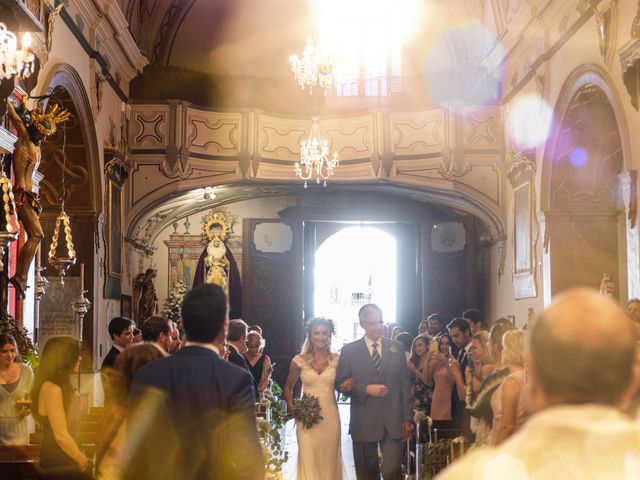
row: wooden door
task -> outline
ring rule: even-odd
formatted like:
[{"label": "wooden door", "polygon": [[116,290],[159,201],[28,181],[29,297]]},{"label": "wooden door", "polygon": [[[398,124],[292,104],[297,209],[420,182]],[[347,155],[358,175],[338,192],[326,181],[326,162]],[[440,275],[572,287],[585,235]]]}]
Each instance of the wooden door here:
[{"label": "wooden door", "polygon": [[303,336],[303,312],[302,303],[303,291],[302,236],[301,222],[275,219],[245,219],[243,225],[243,311],[244,319],[249,325],[256,324],[262,328],[266,344],[265,352],[276,363],[273,376],[278,383],[284,385],[292,357],[299,352]]}]

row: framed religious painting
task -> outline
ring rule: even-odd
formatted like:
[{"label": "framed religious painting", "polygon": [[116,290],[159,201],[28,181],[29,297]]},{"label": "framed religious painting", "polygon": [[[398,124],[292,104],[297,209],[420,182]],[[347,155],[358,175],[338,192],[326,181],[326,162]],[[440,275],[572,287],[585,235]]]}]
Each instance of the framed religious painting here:
[{"label": "framed religious painting", "polygon": [[533,254],[533,229],[532,182],[527,182],[514,189],[514,263],[513,272],[514,294],[516,299],[536,297],[536,289],[534,273],[535,268]]},{"label": "framed religious painting", "polygon": [[128,174],[127,166],[123,159],[120,150],[105,148],[105,171],[107,183],[107,189],[106,208],[107,212],[106,221],[106,255],[104,260],[105,280],[105,299],[121,300],[122,259],[123,233],[122,229],[123,217],[123,197],[122,188]]},{"label": "framed religious painting", "polygon": [[535,152],[518,152],[512,158],[511,163],[507,165],[508,169],[508,175],[513,187],[514,198],[513,205],[513,220],[514,224],[513,245],[514,256],[513,261],[513,276],[514,298],[519,299],[537,297],[536,275],[536,250],[537,228],[535,221],[535,197],[533,181],[533,175],[535,171]]}]

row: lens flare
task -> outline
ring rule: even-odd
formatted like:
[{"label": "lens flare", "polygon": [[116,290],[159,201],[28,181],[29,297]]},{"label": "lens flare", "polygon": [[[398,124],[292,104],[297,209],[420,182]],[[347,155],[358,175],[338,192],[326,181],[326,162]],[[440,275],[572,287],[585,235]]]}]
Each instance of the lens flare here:
[{"label": "lens flare", "polygon": [[525,96],[516,100],[511,106],[507,119],[507,123],[514,145],[520,148],[533,148],[542,144],[546,141],[550,128],[553,116],[552,108],[543,100],[536,96]]},{"label": "lens flare", "polygon": [[583,167],[587,163],[588,159],[588,154],[586,150],[582,148],[578,147],[574,149],[569,153],[569,158],[571,165],[577,168]]},{"label": "lens flare", "polygon": [[[492,33],[478,21],[470,20],[445,26],[440,35],[429,50],[424,59],[424,81],[432,103],[439,105],[462,104],[483,106],[499,100],[501,95],[502,75],[502,60],[504,56],[504,48]],[[491,64],[497,65],[494,69]],[[491,56],[492,62],[488,61]]]}]

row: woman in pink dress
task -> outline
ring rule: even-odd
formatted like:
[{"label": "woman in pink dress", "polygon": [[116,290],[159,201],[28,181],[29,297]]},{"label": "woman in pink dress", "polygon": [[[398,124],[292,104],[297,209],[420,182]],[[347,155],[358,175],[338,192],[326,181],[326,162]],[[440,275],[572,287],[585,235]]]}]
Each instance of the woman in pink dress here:
[{"label": "woman in pink dress", "polygon": [[505,333],[503,338],[502,361],[510,372],[491,398],[491,406],[493,413],[493,421],[489,445],[498,445],[515,432],[524,422],[526,418],[525,395],[524,362],[523,357],[525,334],[522,330],[512,330]]},{"label": "woman in pink dress", "polygon": [[435,421],[450,421],[452,418],[451,414],[452,392],[453,387],[457,388],[459,398],[464,398],[465,392],[465,388],[460,366],[456,360],[451,354],[451,346],[452,342],[448,335],[444,335],[439,339],[438,346],[438,351],[431,352],[425,374],[425,383],[433,385],[433,392],[430,417]]}]

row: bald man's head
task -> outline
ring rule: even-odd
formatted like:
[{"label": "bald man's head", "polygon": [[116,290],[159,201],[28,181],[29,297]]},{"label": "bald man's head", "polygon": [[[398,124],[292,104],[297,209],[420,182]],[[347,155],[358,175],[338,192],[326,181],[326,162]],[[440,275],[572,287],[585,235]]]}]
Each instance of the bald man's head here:
[{"label": "bald man's head", "polygon": [[617,404],[631,383],[635,352],[636,336],[633,326],[623,310],[610,299],[588,289],[573,289],[557,297],[550,307],[544,311],[532,329],[530,348],[531,361],[536,387],[541,388],[548,403],[596,403]]}]

